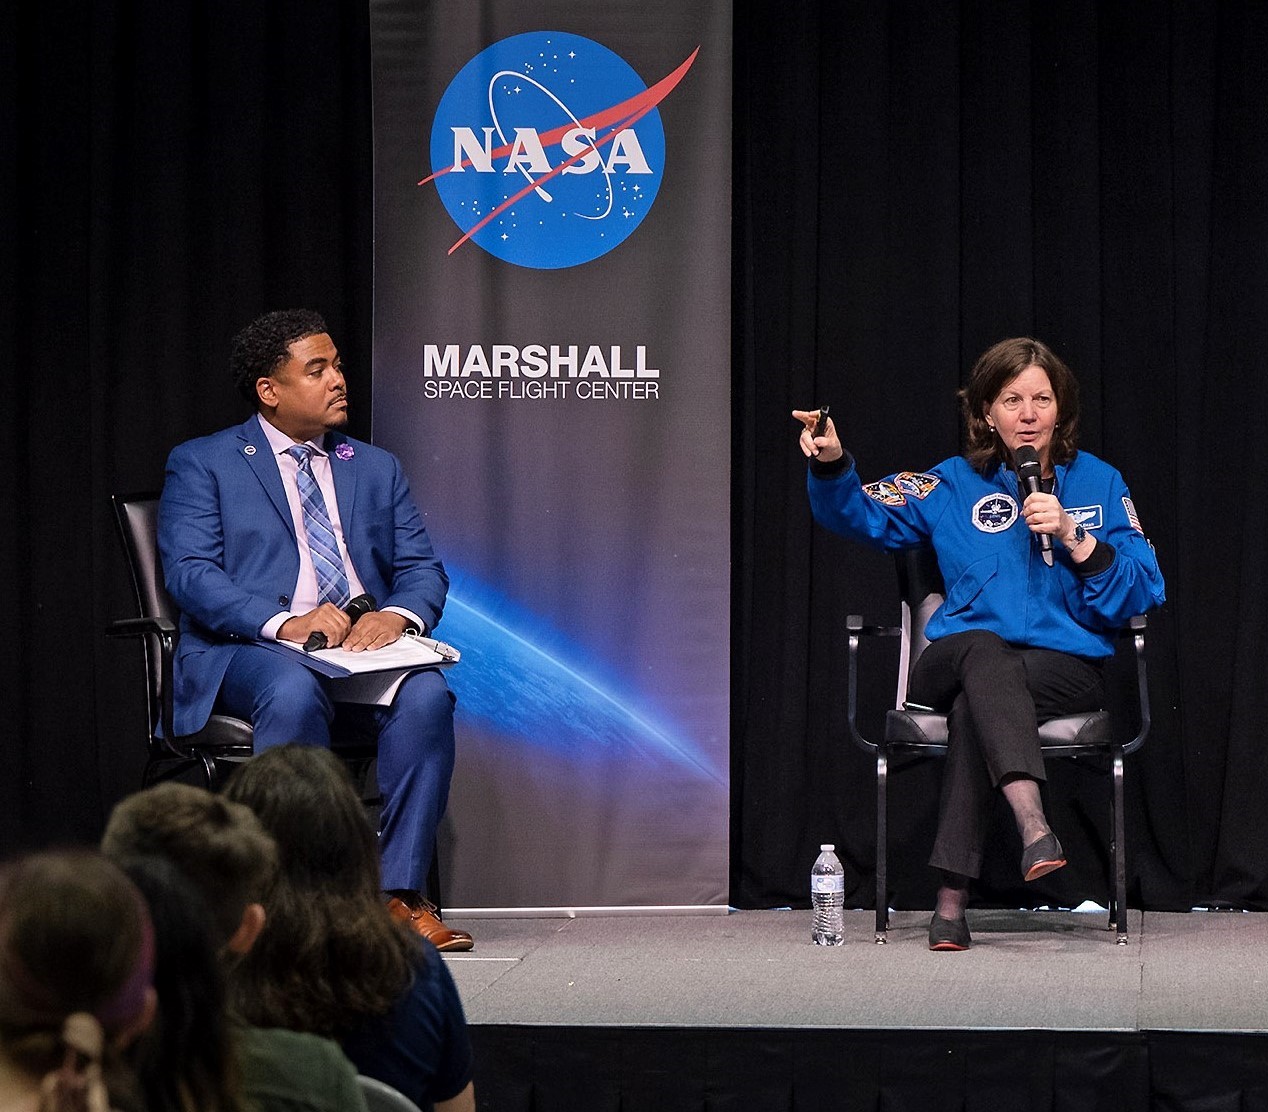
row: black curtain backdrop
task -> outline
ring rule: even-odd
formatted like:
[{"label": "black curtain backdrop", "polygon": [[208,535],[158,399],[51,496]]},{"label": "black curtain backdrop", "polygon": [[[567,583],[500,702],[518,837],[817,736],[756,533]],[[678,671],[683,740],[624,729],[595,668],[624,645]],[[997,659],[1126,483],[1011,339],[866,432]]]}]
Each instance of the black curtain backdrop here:
[{"label": "black curtain backdrop", "polygon": [[0,844],[5,848],[96,839],[113,802],[139,785],[145,755],[139,645],[105,639],[106,622],[132,613],[126,570],[109,508],[110,493],[160,488],[166,454],[175,443],[240,421],[247,415],[228,378],[227,353],[232,334],[261,311],[299,304],[320,309],[348,357],[356,435],[369,433],[372,228],[368,10],[332,0],[265,3],[248,0],[23,1],[0,14],[3,217],[7,243],[0,254],[11,429],[0,441],[0,463],[6,475],[0,511],[6,537],[0,569],[13,625],[3,675],[4,769],[0,792]]},{"label": "black curtain backdrop", "polygon": [[[806,903],[806,875],[821,841],[836,841],[853,875],[853,903],[868,904],[874,811],[871,761],[845,738],[845,615],[896,621],[893,563],[812,526],[790,409],[828,402],[866,477],[929,466],[960,448],[955,392],[978,352],[1004,335],[1038,334],[1066,358],[1083,383],[1083,444],[1123,470],[1168,579],[1169,601],[1149,627],[1154,735],[1128,768],[1131,901],[1149,908],[1268,907],[1264,695],[1266,503],[1254,484],[1261,355],[1268,350],[1268,131],[1262,61],[1268,54],[1268,7],[1237,2],[744,4],[735,22],[733,811],[732,902],[741,907]],[[354,433],[368,435],[372,233],[368,16],[362,5],[324,0],[52,3],[0,13],[0,136],[9,155],[0,174],[7,243],[0,261],[12,431],[0,441],[5,534],[0,575],[8,590],[0,833],[3,849],[96,839],[109,806],[140,781],[143,711],[137,648],[104,638],[106,621],[129,611],[124,568],[107,505],[111,491],[157,488],[170,446],[240,419],[225,368],[230,335],[261,310],[300,303],[322,309],[353,371]],[[981,897],[991,902],[1105,900],[1105,777],[1071,767],[1053,771],[1049,808],[1073,865],[1025,892],[1016,879],[1017,839],[1002,814]],[[891,862],[897,906],[929,906],[934,881],[924,865],[938,793],[936,764],[900,770],[891,780]],[[892,659],[878,649],[863,679],[873,724],[892,693]]]}]

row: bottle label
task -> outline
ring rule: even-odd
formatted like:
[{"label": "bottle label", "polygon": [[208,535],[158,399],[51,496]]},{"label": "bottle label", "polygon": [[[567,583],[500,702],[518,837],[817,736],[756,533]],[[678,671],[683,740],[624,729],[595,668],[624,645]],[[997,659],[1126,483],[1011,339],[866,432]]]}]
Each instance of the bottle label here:
[{"label": "bottle label", "polygon": [[844,893],[844,876],[840,874],[829,874],[827,875],[811,875],[811,893]]}]

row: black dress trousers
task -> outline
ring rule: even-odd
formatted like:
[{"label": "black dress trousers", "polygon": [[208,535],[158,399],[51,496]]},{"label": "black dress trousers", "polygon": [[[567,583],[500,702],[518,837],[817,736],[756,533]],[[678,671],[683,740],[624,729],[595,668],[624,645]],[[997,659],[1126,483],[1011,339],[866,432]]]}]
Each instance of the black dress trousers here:
[{"label": "black dress trousers", "polygon": [[1042,782],[1045,776],[1037,726],[1053,718],[1102,708],[1104,700],[1103,670],[1097,663],[1059,651],[1011,645],[987,630],[954,634],[931,643],[916,661],[909,685],[909,700],[948,714],[949,745],[942,785],[938,831],[930,861],[931,866],[972,878],[979,877],[992,793],[1008,777],[1024,776]]}]

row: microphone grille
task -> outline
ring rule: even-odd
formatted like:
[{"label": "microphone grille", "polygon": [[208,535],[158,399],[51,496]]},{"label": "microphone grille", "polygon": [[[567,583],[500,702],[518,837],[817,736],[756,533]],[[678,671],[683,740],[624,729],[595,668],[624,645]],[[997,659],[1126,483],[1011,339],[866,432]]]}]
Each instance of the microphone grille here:
[{"label": "microphone grille", "polygon": [[1030,445],[1020,445],[1013,454],[1019,473],[1039,470],[1040,466],[1038,454],[1035,448]]}]

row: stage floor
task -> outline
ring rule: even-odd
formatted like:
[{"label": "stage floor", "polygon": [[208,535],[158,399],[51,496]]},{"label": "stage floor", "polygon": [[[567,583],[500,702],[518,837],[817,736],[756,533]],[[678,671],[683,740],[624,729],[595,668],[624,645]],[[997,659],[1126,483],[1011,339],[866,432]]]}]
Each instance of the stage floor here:
[{"label": "stage floor", "polygon": [[1268,915],[1229,912],[1129,913],[1129,944],[1118,946],[1102,912],[969,911],[974,946],[964,953],[930,953],[925,946],[929,912],[896,912],[885,947],[874,944],[871,911],[847,912],[846,943],[838,948],[819,948],[809,942],[810,912],[782,910],[703,915],[553,919],[451,919],[477,938],[473,953],[446,955],[471,1025],[777,1028],[1108,1031],[1261,1032],[1268,1028],[1264,989]]}]

